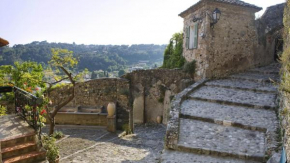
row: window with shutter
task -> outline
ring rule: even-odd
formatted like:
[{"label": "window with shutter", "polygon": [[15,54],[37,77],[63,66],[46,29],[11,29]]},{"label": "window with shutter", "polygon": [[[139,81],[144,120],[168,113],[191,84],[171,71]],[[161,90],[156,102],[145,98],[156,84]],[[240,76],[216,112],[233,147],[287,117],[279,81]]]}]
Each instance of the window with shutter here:
[{"label": "window with shutter", "polygon": [[186,49],[189,49],[189,45],[190,31],[189,33],[190,29],[189,27],[186,27]]},{"label": "window with shutter", "polygon": [[194,39],[193,48],[197,48],[198,46],[198,23],[195,23],[194,26]]},{"label": "window with shutter", "polygon": [[198,48],[198,23],[196,23],[192,26],[190,26],[186,28],[186,45],[187,49],[194,49]]}]

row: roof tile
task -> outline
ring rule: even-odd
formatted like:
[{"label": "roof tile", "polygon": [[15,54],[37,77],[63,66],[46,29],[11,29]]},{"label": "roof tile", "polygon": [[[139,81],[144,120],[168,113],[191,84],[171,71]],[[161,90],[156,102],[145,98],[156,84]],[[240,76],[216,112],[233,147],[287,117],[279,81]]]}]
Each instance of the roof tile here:
[{"label": "roof tile", "polygon": [[[218,2],[227,3],[234,5],[242,6],[252,8],[259,10],[262,10],[262,8],[254,5],[252,4],[250,4],[240,0],[208,0],[210,1],[214,1]],[[200,0],[200,1],[190,7],[186,10],[179,14],[179,16],[181,16],[187,12],[189,10],[193,8],[197,5],[201,3],[200,2],[204,1],[202,0]]]}]

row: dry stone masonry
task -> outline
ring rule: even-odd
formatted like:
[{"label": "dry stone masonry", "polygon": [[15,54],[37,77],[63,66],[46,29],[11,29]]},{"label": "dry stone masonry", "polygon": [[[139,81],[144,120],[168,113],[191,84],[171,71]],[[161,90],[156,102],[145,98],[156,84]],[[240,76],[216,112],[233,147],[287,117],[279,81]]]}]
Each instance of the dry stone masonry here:
[{"label": "dry stone masonry", "polygon": [[170,112],[170,118],[167,128],[165,146],[167,147],[162,156],[162,162],[195,162],[242,162],[265,162],[268,157],[272,155],[277,147],[276,133],[278,126],[278,122],[276,113],[277,109],[277,105],[276,101],[277,95],[277,88],[270,82],[279,80],[278,72],[279,68],[279,64],[273,64],[267,67],[253,69],[246,72],[230,76],[224,79],[208,81],[201,81],[189,87],[175,97]]}]

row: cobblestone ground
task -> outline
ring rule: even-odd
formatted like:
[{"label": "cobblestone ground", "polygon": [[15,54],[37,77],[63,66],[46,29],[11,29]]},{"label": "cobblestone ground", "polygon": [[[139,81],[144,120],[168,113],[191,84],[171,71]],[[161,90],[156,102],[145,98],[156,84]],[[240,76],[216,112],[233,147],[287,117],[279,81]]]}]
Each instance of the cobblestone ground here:
[{"label": "cobblestone ground", "polygon": [[119,138],[117,134],[112,134],[108,133],[105,129],[97,128],[79,128],[79,126],[69,127],[58,127],[57,130],[60,131],[69,136],[61,140],[57,144],[60,149],[61,160],[59,161],[62,163],[106,163],[141,162],[159,162],[160,156],[163,149],[164,138],[166,129],[164,125],[152,124],[140,125],[135,126],[135,134],[124,136]]},{"label": "cobblestone ground", "polygon": [[169,125],[169,132],[173,131],[178,133],[177,140],[170,142],[173,146],[174,150],[166,150],[162,155],[161,162],[167,163],[184,162],[210,162],[214,163],[223,162],[242,163],[247,162],[265,162],[267,156],[271,156],[277,146],[276,135],[275,131],[277,130],[278,122],[275,110],[277,107],[276,101],[277,95],[277,89],[272,83],[272,81],[279,81],[279,64],[274,64],[267,67],[253,69],[243,73],[233,75],[223,79],[209,81],[205,83],[191,93],[185,95],[184,100],[180,102],[180,109],[176,109],[179,115],[178,122],[175,117],[170,124],[174,124],[171,129]]}]

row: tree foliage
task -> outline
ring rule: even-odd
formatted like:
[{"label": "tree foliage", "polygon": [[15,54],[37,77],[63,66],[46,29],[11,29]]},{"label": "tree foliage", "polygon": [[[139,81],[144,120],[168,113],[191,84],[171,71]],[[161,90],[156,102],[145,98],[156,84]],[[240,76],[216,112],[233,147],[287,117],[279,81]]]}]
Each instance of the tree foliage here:
[{"label": "tree foliage", "polygon": [[42,65],[35,62],[32,62],[29,61],[25,62],[15,62],[14,65],[4,65],[0,66],[0,79],[1,85],[6,85],[11,84],[18,87],[23,89],[29,92],[31,92],[36,89],[38,89],[35,87],[44,87],[42,80],[44,73],[43,75],[43,70]]},{"label": "tree foliage", "polygon": [[55,121],[55,117],[60,109],[66,105],[71,101],[72,101],[75,95],[74,87],[78,79],[88,72],[85,68],[84,72],[77,75],[72,74],[72,70],[78,63],[78,59],[73,56],[73,52],[66,49],[53,49],[55,48],[51,49],[52,57],[50,61],[48,62],[53,70],[56,72],[55,77],[55,81],[51,82],[45,82],[49,85],[46,91],[46,97],[45,101],[49,102],[50,96],[50,92],[54,85],[59,83],[63,81],[64,80],[69,80],[70,82],[70,86],[65,93],[70,95],[65,99],[61,101],[57,104],[53,104],[56,106],[50,108],[48,107],[46,108],[48,113],[48,117],[50,124],[50,128],[49,135],[51,135],[54,133]]},{"label": "tree foliage", "polygon": [[163,53],[166,45],[143,44],[137,45],[96,45],[79,45],[75,44],[59,43],[49,43],[45,41],[40,42],[36,41],[29,44],[21,45],[21,44],[10,47],[6,47],[0,48],[0,65],[12,65],[16,61],[22,62],[25,61],[32,61],[40,63],[44,66],[47,66],[48,60],[49,62],[52,56],[51,50],[52,48],[59,49],[68,49],[68,51],[73,51],[73,57],[78,58],[78,63],[76,67],[77,71],[80,71],[86,68],[90,71],[101,70],[109,71],[108,70],[114,71],[122,69],[129,65],[135,64],[139,62],[139,60],[147,60],[153,63],[157,60],[162,60]]},{"label": "tree foliage", "polygon": [[118,75],[120,77],[126,73],[123,69],[121,70],[119,70]]},{"label": "tree foliage", "polygon": [[169,43],[166,48],[164,54],[164,58],[162,68],[180,68],[184,65],[185,61],[184,57],[182,56],[183,50],[183,33],[175,33],[170,40]]}]

